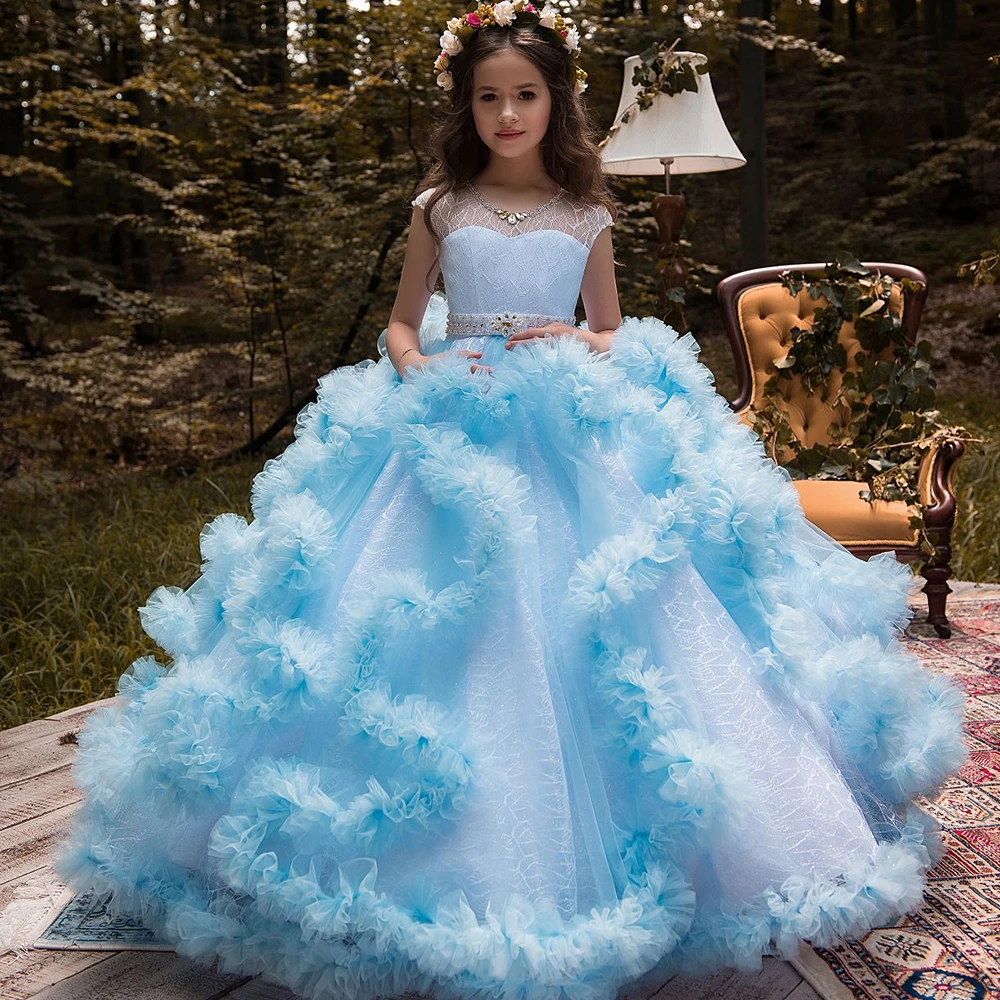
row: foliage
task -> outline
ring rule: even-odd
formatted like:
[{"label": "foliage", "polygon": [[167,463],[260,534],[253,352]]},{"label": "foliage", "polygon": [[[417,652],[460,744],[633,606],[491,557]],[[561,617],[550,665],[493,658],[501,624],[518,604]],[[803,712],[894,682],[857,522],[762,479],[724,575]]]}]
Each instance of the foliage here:
[{"label": "foliage", "polygon": [[956,519],[952,534],[953,559],[952,568],[955,579],[982,582],[1000,582],[1000,413],[992,400],[972,399],[942,407],[944,420],[966,426],[979,442],[965,454],[956,470],[955,487],[957,502]]},{"label": "foliage", "polygon": [[[247,439],[290,408],[329,368],[368,356],[392,305],[409,216],[407,198],[427,166],[423,139],[446,103],[430,72],[443,24],[457,12],[452,0],[351,5],[335,0],[215,5],[115,0],[7,0],[0,68],[0,331],[16,361],[18,400],[56,368],[66,390],[37,396],[39,406],[64,405],[88,420],[86,393],[69,389],[73,379],[103,381],[99,395],[109,401],[147,395],[126,382],[142,351],[239,341],[243,370],[229,417],[233,433]],[[624,53],[643,52],[652,72],[659,54],[689,47],[707,58],[724,118],[735,126],[737,60],[744,41],[767,50],[768,150],[772,252],[778,259],[821,259],[790,254],[809,240],[825,258],[846,225],[859,224],[879,197],[896,197],[860,233],[879,260],[879,247],[909,247],[923,218],[927,253],[948,261],[967,260],[979,244],[948,223],[946,193],[962,183],[975,186],[977,221],[989,217],[991,181],[981,167],[996,139],[990,93],[975,76],[967,81],[972,146],[964,147],[957,165],[912,174],[929,158],[918,142],[928,137],[934,101],[932,72],[904,46],[887,60],[892,13],[878,7],[866,12],[860,39],[848,39],[842,20],[832,41],[817,45],[813,5],[776,6],[771,20],[740,19],[736,0],[643,5],[557,2],[579,25],[589,86],[585,95],[599,126],[614,120]],[[678,249],[693,276],[686,295],[707,310],[713,275],[738,267],[739,172],[685,177],[690,219]],[[655,231],[645,207],[657,180],[615,178],[624,206],[615,234],[623,312],[655,312],[655,268]],[[101,325],[129,361],[105,366],[79,331]],[[891,182],[908,175],[938,198],[934,201]],[[961,43],[972,53],[983,45],[977,33]],[[977,56],[966,61],[976,73],[986,64]]]},{"label": "foliage", "polygon": [[[960,265],[957,272],[958,277],[972,277],[974,288],[985,284],[992,285],[996,283],[1000,267],[1000,234],[996,234],[992,242],[992,248],[982,252],[978,258],[970,262]],[[1000,345],[996,345],[993,349],[995,355],[1000,361]]]},{"label": "foliage", "polygon": [[[946,425],[935,408],[935,384],[930,367],[931,345],[926,339],[910,344],[899,312],[889,304],[895,286],[910,292],[923,286],[906,278],[899,281],[868,268],[854,256],[842,253],[821,271],[786,271],[781,283],[795,297],[804,287],[812,299],[826,302],[815,310],[812,324],[791,327],[789,351],[774,362],[776,372],[763,386],[763,398],[754,410],[754,430],[765,440],[771,454],[796,478],[831,479],[864,482],[868,487],[858,493],[865,500],[901,501],[919,508],[919,471],[927,451],[944,439],[969,437],[964,428]],[[786,400],[793,385],[810,396],[827,391],[837,373],[840,381],[828,404],[838,416],[827,429],[828,442],[806,445],[792,429]],[[850,356],[840,337],[844,324],[851,324],[860,348]],[[922,548],[931,557],[935,550],[920,516],[914,514],[910,524],[921,531]]]},{"label": "foliage", "polygon": [[676,38],[671,42],[654,43],[642,52],[638,63],[633,70],[631,85],[638,88],[634,99],[613,122],[599,145],[603,148],[621,126],[629,121],[634,111],[649,110],[658,94],[674,96],[683,92],[698,92],[697,76],[708,72],[708,62],[702,55],[694,59],[681,56],[674,51],[680,39]]}]

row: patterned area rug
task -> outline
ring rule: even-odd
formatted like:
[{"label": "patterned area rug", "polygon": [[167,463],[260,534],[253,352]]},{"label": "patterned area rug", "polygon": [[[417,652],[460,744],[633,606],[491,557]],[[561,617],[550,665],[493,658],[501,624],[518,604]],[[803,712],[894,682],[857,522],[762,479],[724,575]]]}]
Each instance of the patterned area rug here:
[{"label": "patterned area rug", "polygon": [[96,896],[88,891],[73,896],[68,890],[65,895],[66,903],[42,935],[34,941],[33,947],[47,949],[174,951],[173,944],[157,938],[155,933],[143,925],[139,919],[109,915],[106,906],[111,894]]},{"label": "patterned area rug", "polygon": [[902,997],[941,1000],[991,1000],[1000,996],[1000,587],[977,588],[966,585],[948,599],[953,637],[942,641],[923,621],[926,605],[915,598],[917,613],[907,632],[907,645],[926,665],[956,680],[967,693],[966,738],[972,757],[960,773],[946,782],[936,799],[917,798],[917,802],[942,824],[946,855],[928,874],[928,888],[923,906],[893,926],[874,929],[862,938],[832,950],[804,948],[795,966],[825,1000],[897,1000]]}]

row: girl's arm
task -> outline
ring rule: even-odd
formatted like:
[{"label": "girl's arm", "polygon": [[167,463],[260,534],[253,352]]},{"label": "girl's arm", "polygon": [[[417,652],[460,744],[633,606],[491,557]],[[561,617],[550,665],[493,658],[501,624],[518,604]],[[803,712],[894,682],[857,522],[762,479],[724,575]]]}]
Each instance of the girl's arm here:
[{"label": "girl's arm", "polygon": [[578,335],[587,341],[592,351],[605,352],[609,349],[612,336],[622,322],[615,276],[611,226],[607,226],[599,234],[592,245],[581,284],[581,296],[584,304],[589,330],[579,330]]},{"label": "girl's arm", "polygon": [[423,209],[414,205],[412,213],[403,265],[398,290],[387,326],[386,339],[386,350],[393,365],[400,375],[413,363],[423,364],[426,359],[421,355],[418,331],[431,295],[428,284],[433,288],[440,268],[438,262],[429,276],[428,272],[435,255],[433,239],[425,223]]}]

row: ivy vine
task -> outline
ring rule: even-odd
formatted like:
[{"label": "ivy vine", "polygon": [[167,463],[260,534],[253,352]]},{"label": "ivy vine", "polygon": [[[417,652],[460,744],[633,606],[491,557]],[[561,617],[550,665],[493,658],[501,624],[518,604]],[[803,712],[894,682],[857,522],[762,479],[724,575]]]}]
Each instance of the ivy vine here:
[{"label": "ivy vine", "polygon": [[[903,291],[920,289],[921,284],[909,279],[897,280],[868,268],[850,254],[839,254],[835,262],[813,271],[788,270],[781,275],[782,285],[794,296],[804,287],[813,299],[825,298],[826,304],[817,309],[810,326],[792,328],[788,353],[775,362],[776,373],[763,386],[763,397],[754,414],[754,430],[762,437],[772,457],[786,468],[793,479],[828,479],[864,482],[867,487],[858,493],[867,502],[899,500],[920,509],[919,472],[925,452],[941,439],[958,437],[968,441],[966,428],[943,424],[935,407],[935,381],[930,368],[931,342],[908,343],[900,312],[890,307],[890,296],[897,283]],[[843,372],[841,383],[829,404],[841,417],[828,428],[829,443],[806,447],[791,428],[785,398],[791,382],[797,378],[808,395],[825,390],[835,369]],[[920,515],[910,516],[911,527],[918,531],[921,549],[932,559],[935,549]],[[852,323],[860,346],[850,358],[838,335],[844,323]]]},{"label": "ivy vine", "polygon": [[622,124],[627,123],[634,112],[648,109],[658,94],[662,93],[668,96],[674,96],[684,91],[698,92],[697,76],[708,72],[708,64],[706,59],[695,62],[686,56],[680,55],[673,50],[681,39],[677,38],[669,45],[665,42],[654,43],[640,54],[640,62],[633,68],[632,85],[639,88],[635,98],[615,121],[598,145],[603,148]]}]

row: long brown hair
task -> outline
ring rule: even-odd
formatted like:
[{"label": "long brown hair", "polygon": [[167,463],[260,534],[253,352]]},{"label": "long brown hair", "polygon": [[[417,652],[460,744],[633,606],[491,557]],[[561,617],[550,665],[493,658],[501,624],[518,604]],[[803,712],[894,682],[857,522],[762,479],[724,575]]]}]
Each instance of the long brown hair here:
[{"label": "long brown hair", "polygon": [[415,193],[437,187],[424,206],[425,222],[437,248],[428,276],[438,262],[441,251],[441,238],[433,224],[431,209],[445,194],[470,182],[489,162],[489,150],[478,134],[472,111],[473,67],[487,57],[506,49],[512,49],[529,59],[539,68],[550,91],[551,109],[547,131],[541,143],[543,164],[548,175],[568,192],[587,203],[602,205],[616,218],[618,209],[601,167],[601,155],[590,114],[574,91],[574,81],[568,72],[566,54],[536,31],[533,25],[499,29],[493,26],[478,30],[459,53],[451,57],[449,68],[453,76],[450,106],[429,137],[428,144],[434,163]]}]

